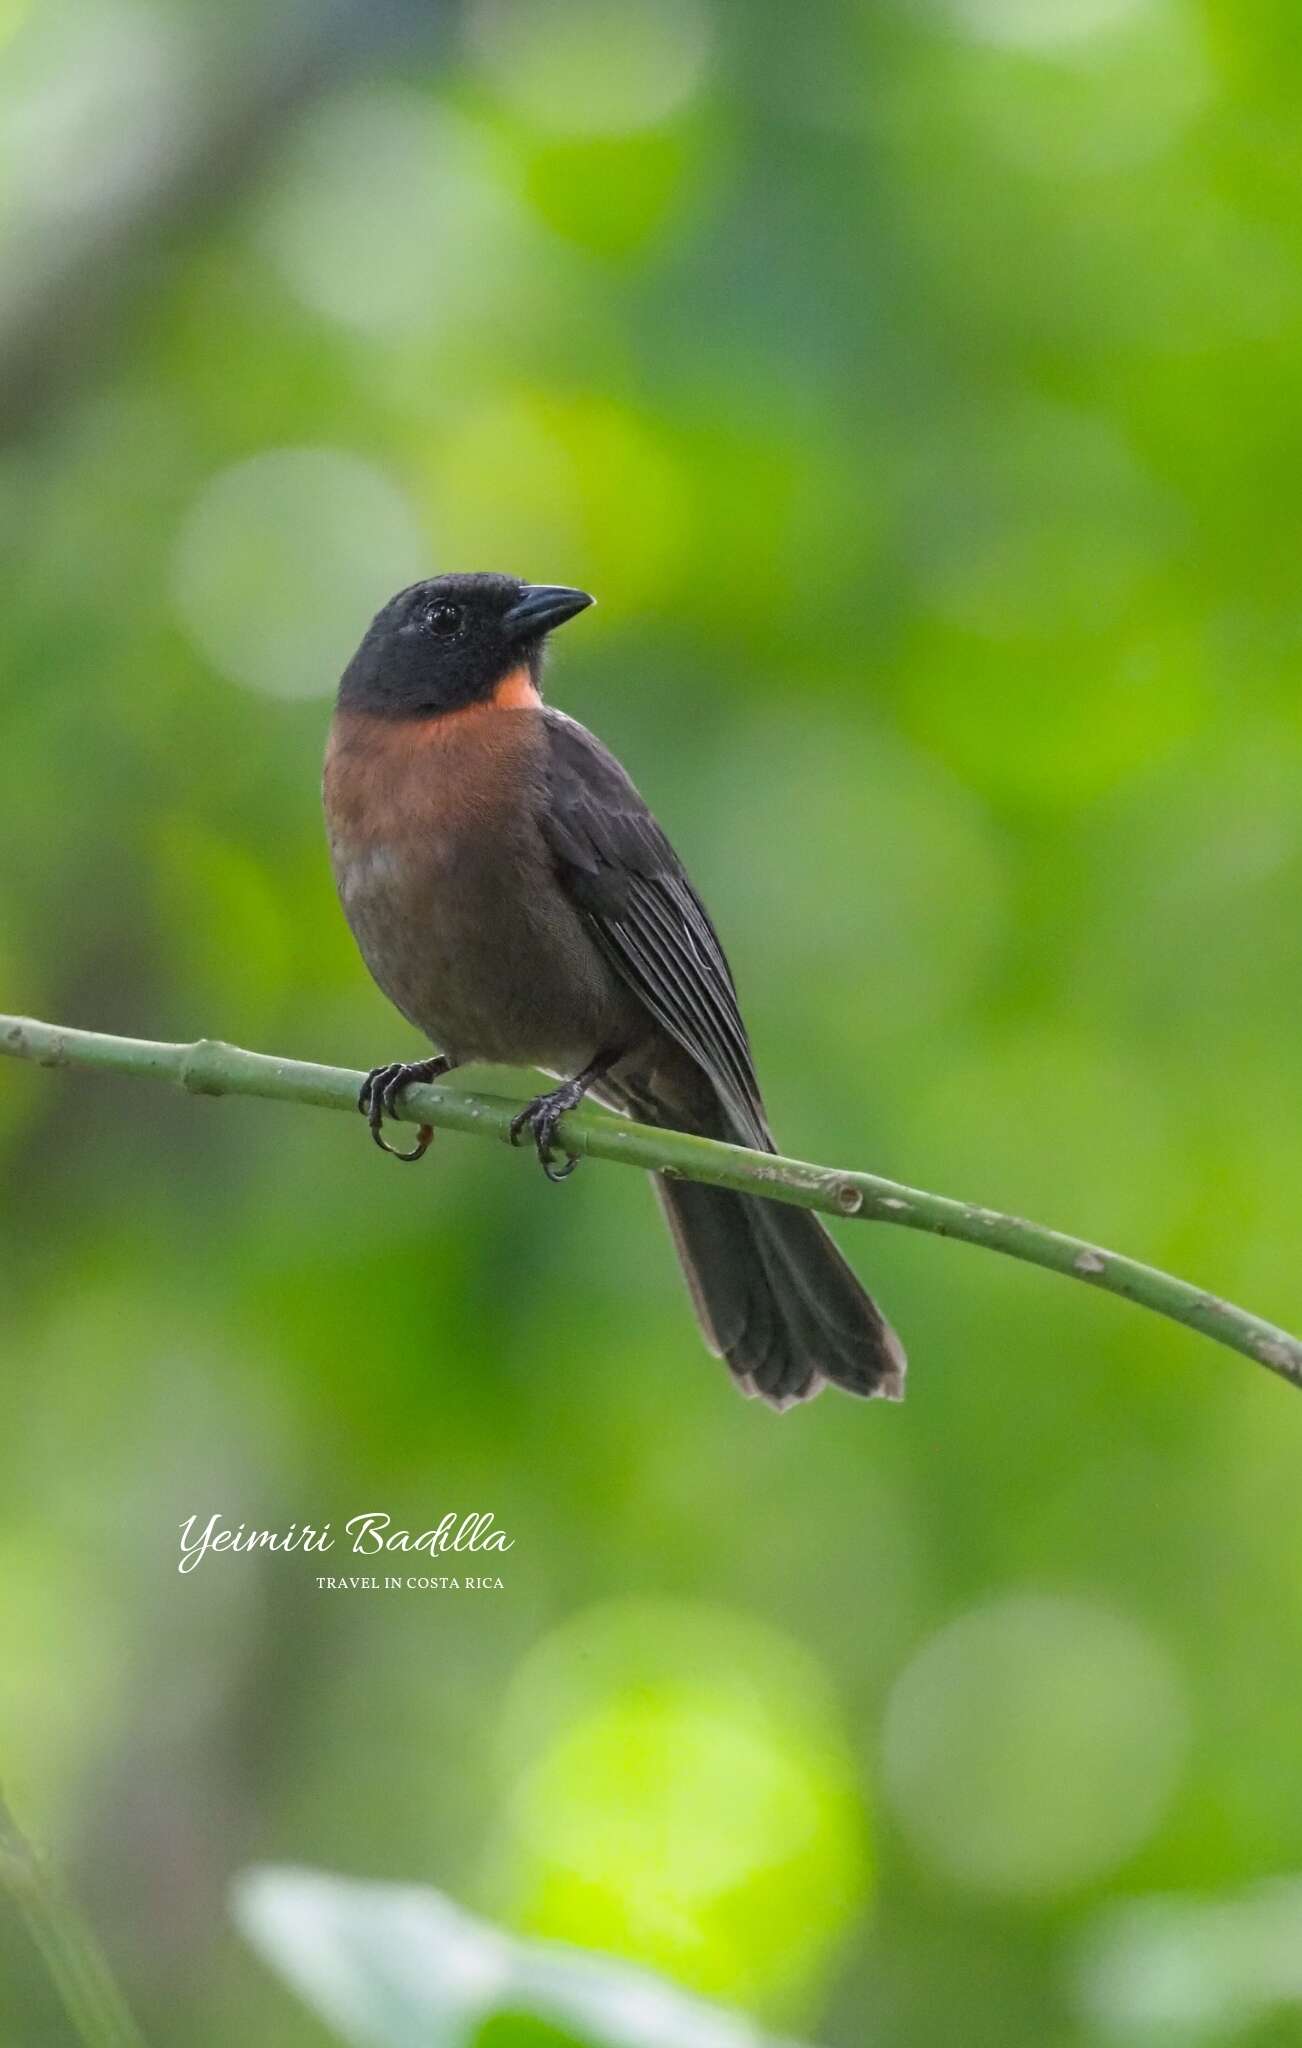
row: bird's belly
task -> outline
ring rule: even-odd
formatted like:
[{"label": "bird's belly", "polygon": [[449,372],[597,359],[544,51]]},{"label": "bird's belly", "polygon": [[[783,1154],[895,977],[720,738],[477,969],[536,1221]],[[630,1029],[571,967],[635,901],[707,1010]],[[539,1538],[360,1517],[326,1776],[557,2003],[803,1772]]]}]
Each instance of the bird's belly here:
[{"label": "bird's belly", "polygon": [[576,1070],[605,1048],[610,1037],[636,1036],[635,1007],[560,891],[530,889],[531,849],[498,840],[469,841],[464,833],[443,842],[428,833],[419,844],[380,841],[332,848],[341,903],[363,956],[375,980],[404,1015],[453,1058]]}]

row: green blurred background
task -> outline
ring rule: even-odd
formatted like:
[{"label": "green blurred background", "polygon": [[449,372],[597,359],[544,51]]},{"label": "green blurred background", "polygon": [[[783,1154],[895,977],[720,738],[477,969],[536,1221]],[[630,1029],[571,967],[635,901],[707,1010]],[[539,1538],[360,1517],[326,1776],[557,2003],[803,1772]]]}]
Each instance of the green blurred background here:
[{"label": "green blurred background", "polygon": [[[728,945],[784,1147],[1017,1210],[1162,1263],[1295,1328],[1302,1320],[1302,594],[1302,47],[1293,0],[860,0],[795,12],[770,0],[532,0],[215,8],[134,0],[0,5],[1,1006],[103,1030],[234,1042],[362,1068],[419,1048],[365,978],[334,902],[318,817],[318,765],[334,680],[377,604],[417,574],[483,566],[592,588],[601,605],[557,643],[549,691],[619,752],[680,846]],[[1145,2030],[1143,1968],[1096,1961],[1119,1902],[1154,1893],[1232,1894],[1302,1866],[1302,1410],[1283,1385],[1185,1331],[998,1258],[885,1229],[840,1232],[910,1346],[910,1401],[898,1411],[828,1397],[783,1419],[741,1401],[702,1347],[641,1177],[589,1164],[560,1192],[505,1150],[445,1135],[419,1174],[403,1175],[343,1118],[14,1067],[0,1074],[0,1778],[30,1831],[63,1859],[155,2043],[325,2040],[230,1927],[229,1878],[261,1857],[437,1885],[491,1920],[630,1956],[829,2048],[1298,2041],[1302,2016],[1265,1989],[1217,2004],[1207,1954],[1181,1951],[1173,2032]],[[378,1509],[419,1530],[448,1510],[491,1509],[515,1539],[501,1593],[321,1594],[309,1559],[216,1559],[178,1576],[176,1526],[192,1512],[279,1527]],[[23,1932],[0,1916],[0,2020],[23,2046],[68,2041]]]}]

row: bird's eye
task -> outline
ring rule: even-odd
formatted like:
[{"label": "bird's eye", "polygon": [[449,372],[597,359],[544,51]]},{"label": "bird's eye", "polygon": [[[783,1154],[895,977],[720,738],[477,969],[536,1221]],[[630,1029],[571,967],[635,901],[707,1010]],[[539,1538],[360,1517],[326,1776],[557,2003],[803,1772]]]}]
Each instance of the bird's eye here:
[{"label": "bird's eye", "polygon": [[426,616],[427,627],[435,634],[441,637],[449,637],[457,633],[461,627],[463,614],[460,606],[445,602],[435,604],[428,609]]}]

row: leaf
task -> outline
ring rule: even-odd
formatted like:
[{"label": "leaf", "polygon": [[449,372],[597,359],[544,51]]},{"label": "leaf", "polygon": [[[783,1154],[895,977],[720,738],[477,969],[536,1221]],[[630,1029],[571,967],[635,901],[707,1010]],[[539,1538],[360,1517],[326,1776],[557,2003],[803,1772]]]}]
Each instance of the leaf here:
[{"label": "leaf", "polygon": [[234,1917],[263,1958],[354,2048],[468,2048],[479,2025],[497,2013],[524,2011],[570,2030],[597,2048],[799,2048],[764,2034],[747,2018],[683,1993],[643,1969],[559,1943],[516,1939],[475,1918],[433,1889],[349,1880],[302,1869],[265,1866],[245,1874],[234,1891]]},{"label": "leaf", "polygon": [[1103,2039],[1156,2048],[1234,2039],[1302,2005],[1302,1879],[1285,1876],[1239,1894],[1211,1897],[1156,1895],[1109,1905],[1099,1912],[1082,1945],[1077,1974],[1077,1996],[1084,2015]]}]

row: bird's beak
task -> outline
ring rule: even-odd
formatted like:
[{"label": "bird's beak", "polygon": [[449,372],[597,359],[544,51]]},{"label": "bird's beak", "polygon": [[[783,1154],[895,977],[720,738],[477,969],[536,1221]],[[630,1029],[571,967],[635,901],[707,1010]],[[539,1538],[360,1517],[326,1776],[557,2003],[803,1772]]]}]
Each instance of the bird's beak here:
[{"label": "bird's beak", "polygon": [[503,623],[509,635],[516,640],[533,639],[568,621],[595,601],[588,593],[565,586],[541,585],[526,585],[518,602],[504,615]]}]

